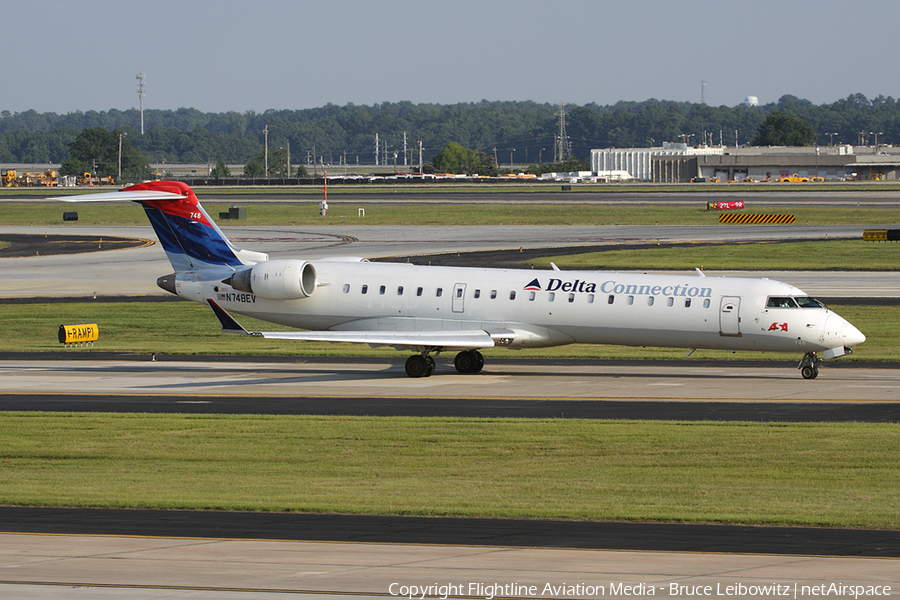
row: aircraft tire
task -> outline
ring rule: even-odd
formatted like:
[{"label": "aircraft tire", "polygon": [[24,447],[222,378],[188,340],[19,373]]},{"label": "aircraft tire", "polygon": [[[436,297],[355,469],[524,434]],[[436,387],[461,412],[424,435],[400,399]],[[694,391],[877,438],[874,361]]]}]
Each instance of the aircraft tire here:
[{"label": "aircraft tire", "polygon": [[412,378],[428,377],[433,371],[434,366],[430,366],[426,358],[420,355],[413,355],[406,360],[405,368],[407,375]]},{"label": "aircraft tire", "polygon": [[474,364],[475,366],[475,359],[471,351],[461,351],[456,356],[454,360],[454,366],[459,373],[472,373]]},{"label": "aircraft tire", "polygon": [[815,379],[818,375],[818,368],[813,365],[808,365],[801,368],[801,374],[804,379]]},{"label": "aircraft tire", "polygon": [[459,352],[454,361],[455,367],[459,373],[470,374],[480,372],[484,365],[484,358],[482,354],[475,350]]}]

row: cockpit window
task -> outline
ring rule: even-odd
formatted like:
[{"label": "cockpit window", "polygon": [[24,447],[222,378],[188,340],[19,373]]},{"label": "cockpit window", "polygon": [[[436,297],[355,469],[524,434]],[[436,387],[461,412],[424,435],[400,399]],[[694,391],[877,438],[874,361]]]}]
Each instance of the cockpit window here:
[{"label": "cockpit window", "polygon": [[824,305],[817,300],[810,297],[769,297],[767,301],[767,308],[824,308]]},{"label": "cockpit window", "polygon": [[767,303],[767,308],[797,308],[797,305],[791,297],[769,297]]},{"label": "cockpit window", "polygon": [[801,308],[824,308],[824,305],[816,299],[809,297],[797,297],[793,299],[798,303]]}]

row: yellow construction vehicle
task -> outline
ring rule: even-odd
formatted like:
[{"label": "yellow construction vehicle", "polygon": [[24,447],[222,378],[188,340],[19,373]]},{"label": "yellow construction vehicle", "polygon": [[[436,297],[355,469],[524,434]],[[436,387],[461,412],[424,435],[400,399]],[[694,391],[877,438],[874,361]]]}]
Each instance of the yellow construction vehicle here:
[{"label": "yellow construction vehicle", "polygon": [[808,182],[810,181],[809,177],[804,176],[800,176],[796,173],[789,176],[784,176],[780,177],[779,182]]},{"label": "yellow construction vehicle", "polygon": [[115,185],[115,181],[113,176],[109,176],[97,177],[88,172],[84,172],[81,176],[77,178],[77,185],[87,186],[100,185]]},{"label": "yellow construction vehicle", "polygon": [[57,174],[55,170],[46,170],[42,172],[27,172],[19,173],[15,170],[8,170],[3,172],[2,178],[0,180],[2,187],[30,187],[45,186],[49,187],[58,185]]}]

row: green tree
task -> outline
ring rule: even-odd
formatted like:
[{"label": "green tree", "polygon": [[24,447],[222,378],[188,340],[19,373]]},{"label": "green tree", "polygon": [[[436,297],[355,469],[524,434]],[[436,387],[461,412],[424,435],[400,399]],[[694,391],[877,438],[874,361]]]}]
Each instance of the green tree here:
[{"label": "green tree", "polygon": [[[149,170],[148,161],[129,143],[124,131],[111,131],[101,127],[92,127],[84,130],[69,146],[69,157],[61,167],[61,174],[77,174],[86,171],[98,176],[117,176],[119,171],[119,145],[121,139],[121,157],[122,173],[137,177],[143,177]],[[70,172],[74,168],[79,170]]]},{"label": "green tree", "polygon": [[245,164],[243,172],[245,177],[267,177],[284,178],[294,176],[303,178],[308,176],[306,168],[302,165],[298,167],[296,173],[292,175],[288,170],[287,159],[287,151],[283,148],[278,148],[268,151],[268,172],[266,172],[266,162],[265,151],[262,151]]},{"label": "green tree", "polygon": [[496,175],[497,167],[494,163],[493,158],[484,153],[466,148],[455,142],[448,142],[432,161],[432,166],[435,172],[471,175],[475,174],[486,175]]},{"label": "green tree", "polygon": [[243,170],[243,175],[246,177],[251,177],[255,178],[260,177],[266,177],[266,172],[264,158],[261,153],[245,163]]},{"label": "green tree", "polygon": [[216,178],[229,177],[231,174],[230,170],[225,163],[223,159],[219,159],[219,160],[211,172],[211,176]]},{"label": "green tree", "polygon": [[815,144],[816,136],[813,126],[797,116],[779,111],[773,111],[758,128],[756,137],[753,142],[753,146],[807,146]]}]

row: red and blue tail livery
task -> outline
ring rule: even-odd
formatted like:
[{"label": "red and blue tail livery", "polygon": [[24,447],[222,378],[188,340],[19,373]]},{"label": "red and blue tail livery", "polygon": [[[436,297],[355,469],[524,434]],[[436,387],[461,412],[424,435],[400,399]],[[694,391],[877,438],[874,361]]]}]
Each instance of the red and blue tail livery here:
[{"label": "red and blue tail livery", "polygon": [[116,201],[129,200],[142,205],[157,236],[172,266],[175,271],[188,271],[220,266],[235,268],[267,260],[269,255],[235,248],[205,211],[191,188],[185,183],[174,181],[157,181],[132,185],[117,192],[103,193],[85,196],[60,198],[60,200],[73,202],[96,201]]}]

